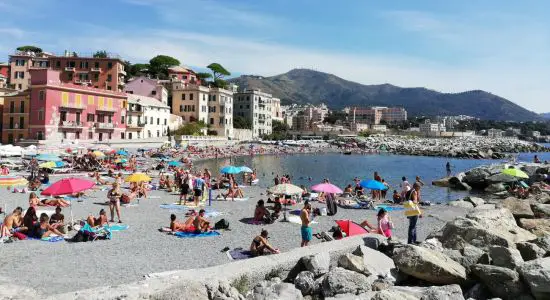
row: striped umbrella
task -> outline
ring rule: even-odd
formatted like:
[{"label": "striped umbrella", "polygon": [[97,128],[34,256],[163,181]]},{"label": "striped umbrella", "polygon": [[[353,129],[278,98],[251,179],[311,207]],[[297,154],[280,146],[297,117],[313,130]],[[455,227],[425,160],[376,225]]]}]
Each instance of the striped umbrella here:
[{"label": "striped umbrella", "polygon": [[4,176],[0,176],[0,186],[6,186],[10,187],[15,186],[24,186],[28,184],[28,181],[24,178],[20,176],[8,175]]}]

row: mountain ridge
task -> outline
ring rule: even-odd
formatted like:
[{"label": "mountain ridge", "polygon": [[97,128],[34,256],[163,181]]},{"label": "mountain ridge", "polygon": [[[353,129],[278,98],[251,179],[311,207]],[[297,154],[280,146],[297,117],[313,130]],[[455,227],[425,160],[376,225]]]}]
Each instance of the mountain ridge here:
[{"label": "mountain ridge", "polygon": [[406,108],[410,116],[461,115],[468,115],[489,120],[530,121],[543,119],[540,115],[526,109],[506,99],[482,90],[475,90],[456,93],[442,93],[422,87],[403,88],[389,83],[374,85],[365,85],[341,78],[333,74],[305,69],[293,69],[286,73],[268,77],[253,75],[244,75],[228,80],[242,88],[251,88],[260,89],[281,99],[282,104],[303,104],[310,103],[315,104],[324,103],[332,109],[340,109],[351,106],[398,106]]}]

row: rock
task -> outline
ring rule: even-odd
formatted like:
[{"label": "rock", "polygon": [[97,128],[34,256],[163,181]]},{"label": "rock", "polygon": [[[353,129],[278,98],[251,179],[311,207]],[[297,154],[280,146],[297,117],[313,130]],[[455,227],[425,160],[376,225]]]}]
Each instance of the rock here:
[{"label": "rock", "polygon": [[303,299],[301,291],[297,289],[294,285],[288,283],[280,282],[276,283],[268,281],[265,281],[260,283],[254,287],[252,293],[246,299],[253,300],[270,300]]},{"label": "rock", "polygon": [[485,200],[481,198],[478,197],[468,196],[464,198],[464,202],[465,201],[472,203],[474,206],[475,207],[485,204]]},{"label": "rock", "polygon": [[504,200],[501,202],[502,207],[506,208],[511,211],[514,217],[517,218],[533,218],[534,214],[532,210],[531,209],[530,204],[526,201],[520,200],[516,198],[512,197],[509,197]]},{"label": "rock", "polygon": [[487,179],[486,178],[488,184],[507,183],[512,182],[516,182],[517,180],[517,178],[513,176],[505,174],[500,173],[489,176]]},{"label": "rock", "polygon": [[550,236],[542,236],[544,237],[539,237],[532,241],[531,241],[545,251],[547,254],[550,253]]},{"label": "rock", "polygon": [[372,284],[372,290],[375,291],[380,291],[385,290],[393,286],[395,284],[391,281],[386,279],[382,279],[378,278],[379,279],[374,280]]},{"label": "rock", "polygon": [[524,262],[519,250],[500,246],[491,246],[489,249],[489,254],[492,260],[493,264],[500,267],[504,267],[510,269],[517,269]]},{"label": "rock", "polygon": [[299,290],[300,290],[303,296],[310,295],[314,291],[315,285],[315,281],[313,273],[309,271],[303,271],[298,274],[294,280],[295,287]]},{"label": "rock", "polygon": [[525,289],[523,284],[520,279],[519,275],[516,271],[501,267],[489,265],[484,265],[478,264],[471,267],[472,271],[489,289],[493,295],[505,299],[514,299],[524,293]]},{"label": "rock", "polygon": [[425,248],[432,250],[439,251],[443,251],[443,246],[441,242],[436,238],[428,238],[422,242],[421,243],[419,246]]},{"label": "rock", "polygon": [[[346,294],[342,294],[336,295],[333,297],[326,297],[325,300],[372,300],[372,298],[377,293],[375,292],[370,291],[370,292],[363,293],[359,295],[351,294],[350,293]],[[319,299],[321,298],[315,298],[315,300]]]},{"label": "rock", "polygon": [[488,210],[486,209],[492,210],[496,209],[496,205],[494,204],[485,204],[477,206],[474,208],[477,210]]},{"label": "rock", "polygon": [[395,282],[396,272],[397,274],[396,267],[393,260],[384,254],[362,245],[360,245],[352,254],[357,256],[362,257],[365,270],[364,272],[370,274],[385,278],[389,278],[394,280]]},{"label": "rock", "polygon": [[496,193],[506,191],[506,187],[501,183],[493,183],[486,187],[484,191],[488,193]]},{"label": "rock", "polygon": [[365,275],[338,267],[334,268],[327,273],[323,281],[322,286],[322,292],[325,297],[333,296],[337,294],[346,294],[344,293],[360,294],[371,290],[371,286],[369,283],[369,281]]},{"label": "rock", "polygon": [[439,252],[411,245],[407,245],[396,250],[394,261],[399,270],[408,275],[436,284],[447,284],[462,283],[466,278],[466,271],[464,267],[447,256]]},{"label": "rock", "polygon": [[464,299],[462,291],[459,285],[454,284],[452,285],[421,287],[397,286],[389,288],[387,291],[390,293],[394,293],[398,292],[408,295],[414,299],[429,300],[437,300],[441,299],[454,300],[462,300]]},{"label": "rock", "polygon": [[365,266],[363,261],[363,257],[348,253],[347,253],[343,255],[338,259],[338,266],[351,271],[364,274],[364,275],[369,276],[372,274],[365,270]]},{"label": "rock", "polygon": [[460,182],[454,183],[450,182],[450,188],[459,190],[463,190],[467,191],[472,190],[472,187],[468,185],[468,184],[464,182]]},{"label": "rock", "polygon": [[315,277],[322,275],[328,272],[330,267],[330,257],[328,252],[322,252],[314,255],[303,257],[301,259],[303,264],[308,271],[312,272]]},{"label": "rock", "polygon": [[546,253],[546,251],[541,248],[537,245],[533,243],[527,242],[521,242],[516,244],[516,246],[520,253],[524,261],[528,261],[543,257]]},{"label": "rock", "polygon": [[545,258],[541,258],[524,263],[519,269],[519,271],[527,285],[530,287],[531,293],[537,300],[544,299],[550,299],[550,256]]},{"label": "rock", "polygon": [[477,283],[467,291],[464,294],[464,298],[481,299],[489,299],[491,295],[490,291],[489,290],[486,285],[479,283]]},{"label": "rock", "polygon": [[482,168],[476,168],[466,172],[465,176],[462,181],[473,187],[482,189],[486,187],[487,183],[486,184],[486,179],[491,175],[486,169]]},{"label": "rock", "polygon": [[365,245],[366,246],[377,251],[381,244],[382,245],[386,245],[387,243],[387,238],[379,234],[369,234],[363,238]]},{"label": "rock", "polygon": [[550,218],[550,204],[543,204],[537,203],[530,206],[536,218]]},{"label": "rock", "polygon": [[550,219],[519,219],[519,224],[522,228],[527,230],[531,232],[537,236],[543,236],[550,235]]},{"label": "rock", "polygon": [[447,203],[447,205],[455,207],[460,207],[466,209],[473,209],[474,207],[475,206],[471,203],[466,201],[461,200],[457,200],[455,201],[451,201]]},{"label": "rock", "polygon": [[419,298],[408,294],[404,292],[396,290],[384,290],[376,293],[370,300],[419,300]]},{"label": "rock", "polygon": [[[495,235],[499,236],[507,240],[511,244],[499,244],[502,246],[513,247],[517,242],[528,241],[536,238],[536,236],[518,226],[511,212],[506,209],[498,209],[494,210],[482,210],[469,213],[466,218],[477,222],[481,226]],[[483,249],[485,248],[478,245],[472,244],[479,248]],[[493,245],[500,245],[498,244],[490,244]]]},{"label": "rock", "polygon": [[193,281],[189,281],[184,283],[178,284],[152,294],[149,299],[171,299],[194,300],[209,300],[207,289],[204,284],[197,282]]},{"label": "rock", "polygon": [[[436,180],[432,181],[432,185],[440,187],[448,187],[450,186],[449,181],[450,181],[450,177],[446,177]],[[460,181],[459,179],[458,181]]]},{"label": "rock", "polygon": [[231,286],[229,282],[224,280],[220,280],[220,281],[212,283],[213,282],[206,283],[206,286],[210,299],[221,300],[231,300],[236,299],[243,300],[246,298],[241,295],[237,289]]},{"label": "rock", "polygon": [[443,228],[443,234],[441,238],[441,241],[444,247],[455,249],[462,249],[466,243],[468,243],[481,249],[486,249],[491,245],[500,245],[509,247],[515,244],[511,233],[498,231],[498,228],[483,226],[475,221],[460,217],[447,223]]}]

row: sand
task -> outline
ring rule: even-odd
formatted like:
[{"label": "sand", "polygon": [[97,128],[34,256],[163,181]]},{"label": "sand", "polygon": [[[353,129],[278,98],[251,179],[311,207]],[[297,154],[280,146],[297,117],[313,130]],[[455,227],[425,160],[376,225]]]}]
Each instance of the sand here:
[{"label": "sand", "polygon": [[[183,219],[185,210],[168,210],[159,208],[159,204],[176,202],[179,196],[162,191],[153,191],[151,195],[159,198],[143,200],[138,206],[122,208],[123,221],[130,226],[128,230],[114,233],[112,240],[83,243],[69,243],[65,242],[51,243],[39,241],[19,241],[8,244],[0,244],[1,261],[0,268],[0,280],[33,288],[39,292],[48,295],[104,285],[115,285],[140,280],[147,274],[172,270],[206,267],[230,262],[226,254],[220,251],[224,248],[249,247],[251,240],[264,228],[270,232],[271,243],[283,251],[288,251],[300,245],[300,225],[291,223],[276,222],[270,225],[251,225],[241,222],[242,218],[251,218],[257,200],[262,199],[266,200],[265,190],[255,187],[246,187],[245,194],[251,200],[238,202],[224,201],[213,201],[210,208],[223,213],[222,216],[214,218],[213,222],[225,217],[230,223],[231,231],[223,231],[221,236],[217,237],[190,239],[182,239],[159,232],[158,228],[168,226],[170,213],[176,213],[179,219]],[[420,220],[418,226],[418,239],[424,239],[428,234],[441,228],[445,222],[465,213],[463,209],[444,206],[433,206],[426,209],[426,217]],[[315,218],[318,223],[313,225],[314,233],[329,230],[337,219],[350,219],[359,222],[365,219],[372,223],[376,222],[375,210],[348,210],[339,208],[337,216]],[[106,201],[106,191],[91,192],[91,198],[74,203],[73,210],[75,218],[84,218],[92,212],[96,217],[101,208],[108,210],[107,206],[96,204]],[[5,188],[0,191],[0,206],[6,204],[9,211],[16,205],[27,208],[28,194],[15,194],[8,192]],[[389,213],[395,225],[394,236],[400,239],[406,239],[408,223],[401,210]],[[66,207],[63,212],[68,220],[70,211]],[[313,207],[322,207],[322,204],[314,202]],[[311,243],[321,243],[315,237]],[[300,204],[291,208],[298,209]]]}]

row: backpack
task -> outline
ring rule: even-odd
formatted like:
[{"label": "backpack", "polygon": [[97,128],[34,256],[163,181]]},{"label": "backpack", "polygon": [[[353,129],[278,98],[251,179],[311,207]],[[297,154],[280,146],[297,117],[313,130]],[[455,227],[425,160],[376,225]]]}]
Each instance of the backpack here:
[{"label": "backpack", "polygon": [[214,228],[214,229],[218,230],[223,229],[229,229],[229,223],[226,219],[222,219],[215,223]]}]

